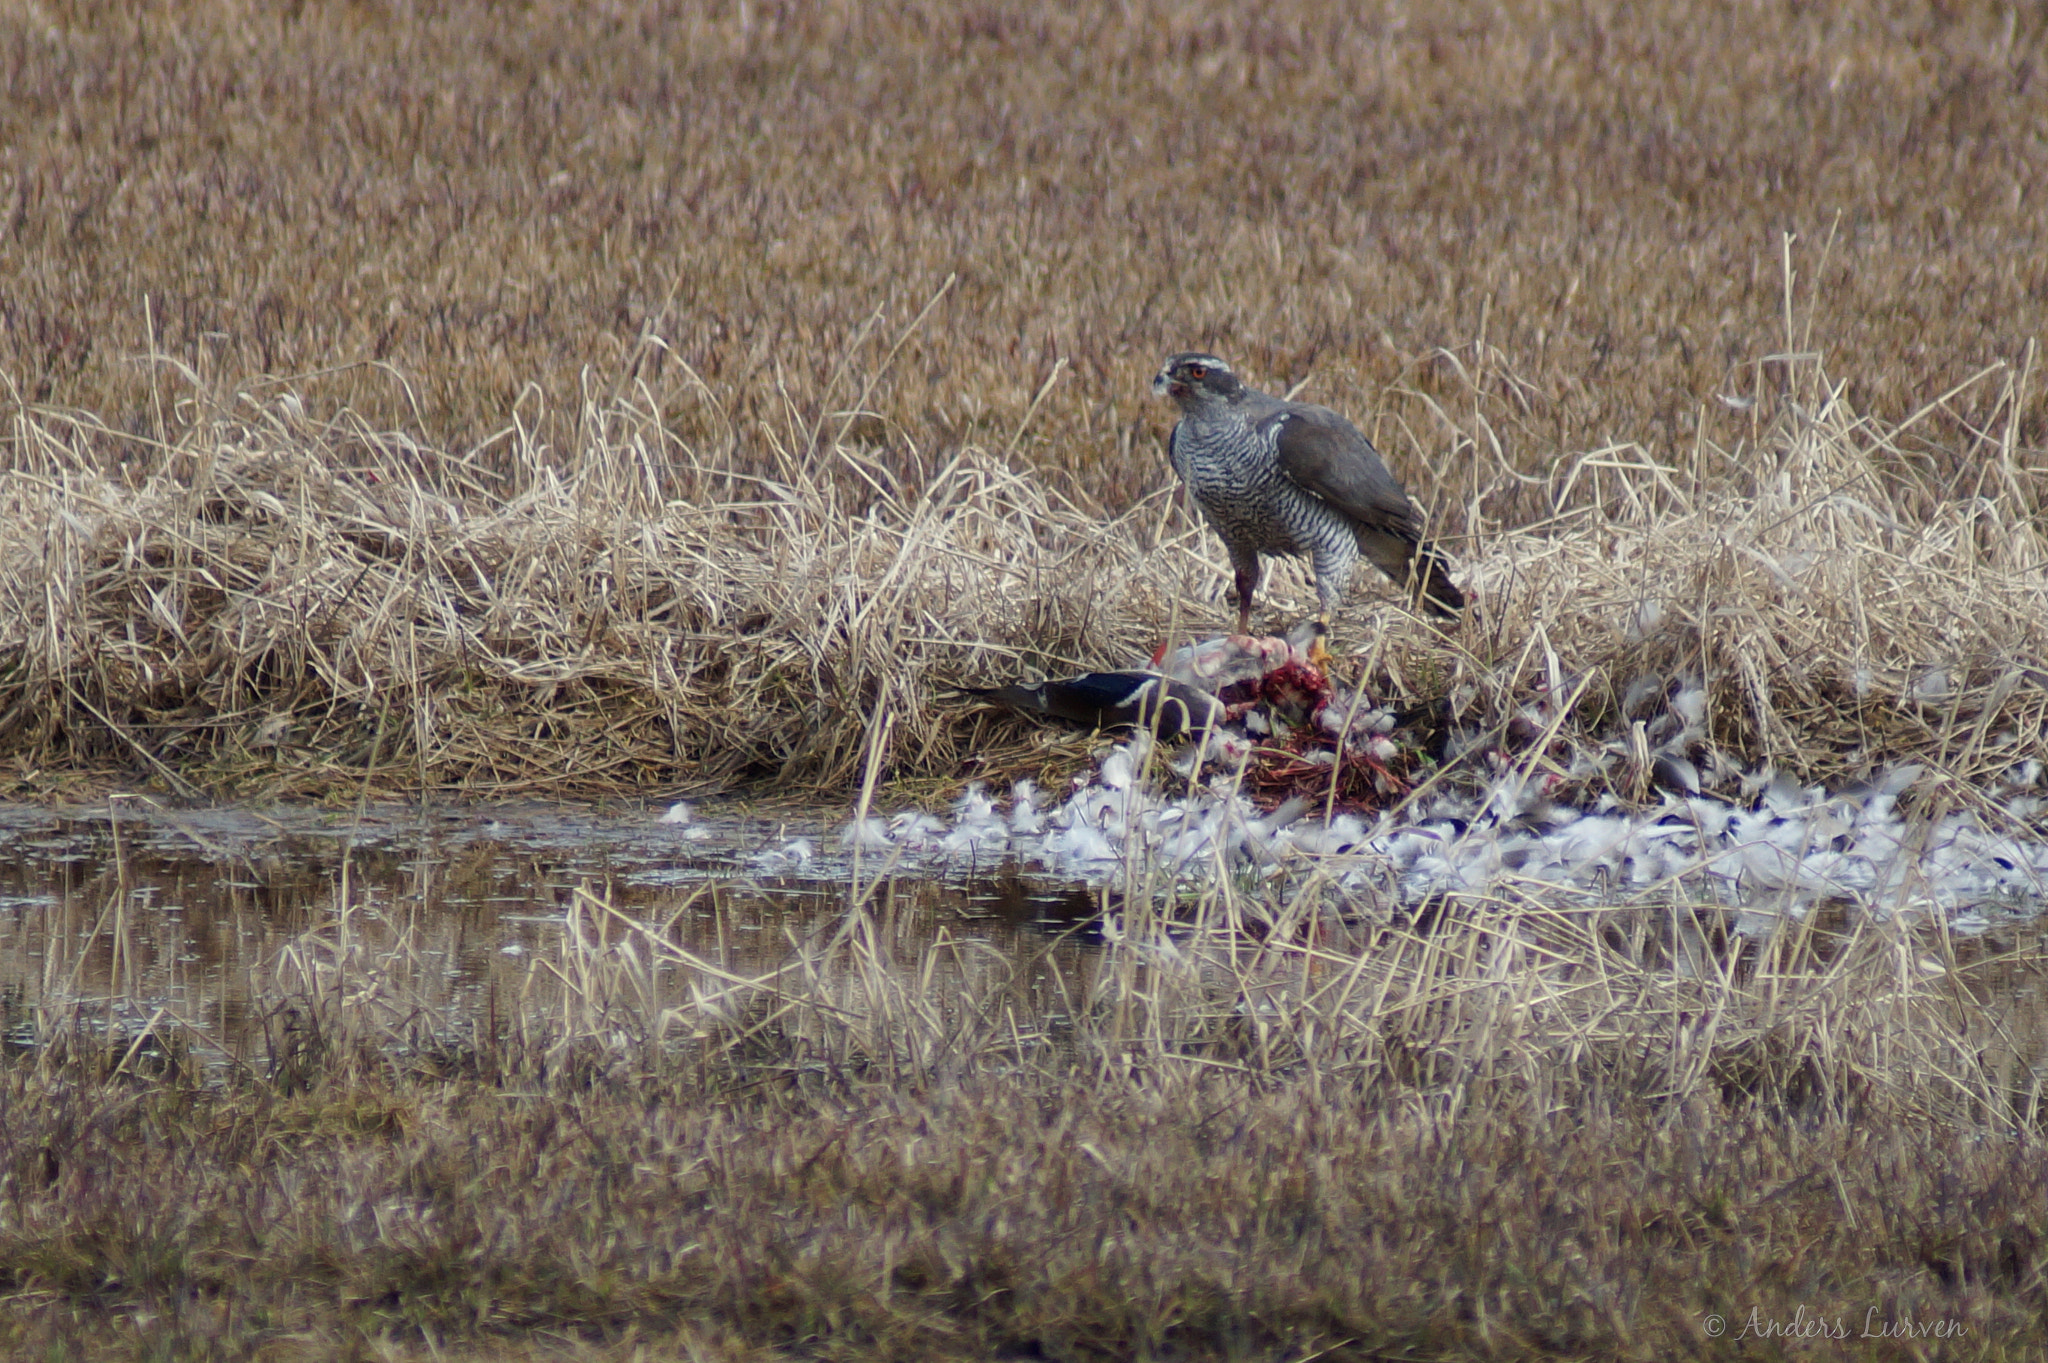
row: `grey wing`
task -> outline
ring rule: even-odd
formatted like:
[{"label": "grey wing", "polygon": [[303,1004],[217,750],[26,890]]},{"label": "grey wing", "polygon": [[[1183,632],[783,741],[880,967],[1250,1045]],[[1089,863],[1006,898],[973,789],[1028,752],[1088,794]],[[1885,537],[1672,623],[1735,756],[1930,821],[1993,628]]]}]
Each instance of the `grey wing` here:
[{"label": "grey wing", "polygon": [[1340,414],[1319,406],[1292,404],[1259,424],[1275,432],[1278,461],[1289,480],[1323,500],[1364,526],[1414,541],[1423,533],[1417,508],[1362,433]]}]

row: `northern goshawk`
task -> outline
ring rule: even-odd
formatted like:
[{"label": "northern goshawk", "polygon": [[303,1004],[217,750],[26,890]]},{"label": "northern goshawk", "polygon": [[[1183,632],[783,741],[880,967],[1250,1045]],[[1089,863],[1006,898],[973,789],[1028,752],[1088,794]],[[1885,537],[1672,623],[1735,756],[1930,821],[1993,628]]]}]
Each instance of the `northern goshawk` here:
[{"label": "northern goshawk", "polygon": [[1344,597],[1361,554],[1405,589],[1433,615],[1450,618],[1465,607],[1465,596],[1451,580],[1447,560],[1423,542],[1422,515],[1364,435],[1344,417],[1326,407],[1288,401],[1246,387],[1224,360],[1191,351],[1170,357],[1154,381],[1153,393],[1173,399],[1182,414],[1168,441],[1169,459],[1226,546],[1234,572],[1240,634],[1248,634],[1253,603],[1262,573],[1261,555],[1308,555],[1325,627]]}]

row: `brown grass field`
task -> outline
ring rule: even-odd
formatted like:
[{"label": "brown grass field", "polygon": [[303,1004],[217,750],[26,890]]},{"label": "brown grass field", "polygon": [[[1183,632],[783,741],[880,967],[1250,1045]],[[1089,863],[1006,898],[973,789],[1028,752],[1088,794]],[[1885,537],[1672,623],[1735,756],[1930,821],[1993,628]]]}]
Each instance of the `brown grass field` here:
[{"label": "brown grass field", "polygon": [[945,683],[1131,660],[1160,638],[1225,620],[1216,545],[1171,498],[1148,380],[1164,352],[1199,344],[1353,413],[1375,434],[1463,563],[1482,606],[1455,638],[1432,637],[1365,590],[1346,637],[1383,689],[1491,725],[1535,685],[1586,684],[1573,719],[1603,737],[1637,677],[1704,676],[1730,759],[1830,779],[1911,754],[1960,786],[2036,741],[2043,708],[2039,390],[2033,347],[2048,270],[2037,227],[2039,22],[2010,10],[1655,6],[1631,17],[1266,5],[1254,16],[1156,8],[743,6],[731,10],[531,6],[486,24],[483,9],[17,7],[4,28],[11,97],[0,113],[0,196],[6,216],[0,359],[10,409],[0,544],[0,760],[28,792],[88,774],[207,792],[323,793],[360,786],[617,795],[750,784],[842,794],[873,711],[898,713],[885,774],[917,791],[1014,735],[935,702]]},{"label": "brown grass field", "polygon": [[[1484,736],[1539,706],[1559,764],[1608,750],[1591,792],[1641,799],[1641,700],[1698,680],[1710,705],[1697,763],[1718,790],[1761,765],[1828,782],[1917,762],[1916,808],[1982,804],[1986,780],[2041,753],[2048,719],[2047,426],[2037,345],[2047,292],[2048,26],[2034,9],[1959,4],[1505,5],[609,5],[5,5],[0,20],[0,789],[19,797],[138,784],[186,796],[849,794],[867,759],[902,800],[1079,751],[942,697],[949,683],[1124,662],[1230,618],[1219,547],[1171,493],[1149,381],[1164,353],[1200,345],[1357,418],[1427,509],[1479,605],[1439,631],[1362,586],[1337,641],[1378,692]],[[168,1031],[108,1038],[82,1006],[7,1021],[38,1044],[0,1069],[0,1347],[33,1358],[1159,1359],[2037,1357],[2048,1344],[2037,1013],[1987,1020],[1971,992],[1877,929],[1682,979],[1654,953],[1620,962],[1579,919],[1484,903],[1366,941],[1248,948],[1232,927],[1314,902],[1223,885],[1194,910],[1208,929],[1172,964],[1118,947],[1064,1010],[1020,1014],[995,966],[883,954],[860,933],[805,946],[793,978],[745,982],[605,935],[565,943],[541,1004],[459,1039],[406,1027],[401,962],[275,963],[269,1050],[202,1084]],[[1961,1339],[1792,1341],[1735,1334],[1806,1314],[1961,1322]],[[1310,596],[1283,572],[1267,613],[1294,619]],[[2033,946],[1998,967],[2038,978]]]}]

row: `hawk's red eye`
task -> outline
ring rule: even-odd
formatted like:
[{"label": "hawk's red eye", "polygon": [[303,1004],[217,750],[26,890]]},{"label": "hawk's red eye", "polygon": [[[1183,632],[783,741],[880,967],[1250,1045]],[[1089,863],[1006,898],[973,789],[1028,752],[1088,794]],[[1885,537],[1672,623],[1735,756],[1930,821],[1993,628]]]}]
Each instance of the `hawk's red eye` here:
[{"label": "hawk's red eye", "polygon": [[1205,366],[1198,364],[1188,365],[1186,372],[1189,377],[1198,380],[1206,377],[1208,371]]}]

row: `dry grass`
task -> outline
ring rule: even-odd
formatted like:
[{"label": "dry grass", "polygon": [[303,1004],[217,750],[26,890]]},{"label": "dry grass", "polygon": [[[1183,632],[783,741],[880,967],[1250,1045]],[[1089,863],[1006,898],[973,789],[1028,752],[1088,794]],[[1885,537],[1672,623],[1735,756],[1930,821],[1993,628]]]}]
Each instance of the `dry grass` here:
[{"label": "dry grass", "polygon": [[[529,6],[266,6],[183,2],[132,9],[40,2],[0,17],[13,96],[0,111],[1,368],[27,401],[99,413],[112,429],[165,439],[180,423],[146,354],[177,359],[220,388],[263,395],[291,385],[323,419],[348,409],[436,448],[484,452],[515,409],[553,452],[587,449],[589,398],[638,387],[665,427],[699,450],[739,433],[743,469],[773,467],[756,435],[802,412],[858,408],[875,458],[914,484],[964,446],[1003,447],[1054,373],[1018,458],[1120,508],[1160,482],[1146,382],[1162,354],[1200,343],[1377,421],[1395,462],[1456,531],[1528,520],[1540,502],[1503,475],[1545,472],[1561,454],[1632,439],[1669,464],[1703,438],[1728,449],[1745,422],[1716,401],[1773,387],[1759,360],[1783,349],[1779,233],[1801,234],[1821,338],[1855,408],[1892,423],[1984,363],[2022,363],[2048,279],[2038,222],[2044,156],[2032,104],[2048,31],[2031,10],[1910,3],[1702,9],[1672,0],[1613,13],[1524,4],[1433,12],[1291,0],[1234,13],[1155,2],[1111,9],[1022,4]],[[952,277],[957,281],[867,400],[848,340],[875,315],[897,328]],[[1985,403],[1926,433],[1929,457],[1958,471]],[[2041,404],[2029,393],[2024,441],[2041,443]],[[112,438],[95,444],[109,464],[134,452]]]},{"label": "dry grass", "polygon": [[1608,743],[1631,684],[1646,676],[1707,681],[1718,748],[1827,779],[1911,755],[1962,786],[2033,742],[2041,720],[2040,400],[2029,331],[2045,284],[2033,193],[2043,155],[2023,96],[2044,60],[2038,17],[1907,5],[1824,12],[1637,7],[1627,22],[1530,6],[1431,17],[1295,2],[1240,15],[1026,8],[524,7],[517,18],[376,8],[34,5],[0,18],[15,96],[1,112],[0,373],[9,402],[0,537],[0,754],[28,790],[90,770],[190,789],[322,793],[363,785],[592,793],[753,783],[843,790],[871,730],[906,790],[1056,760],[1010,730],[932,708],[942,683],[1141,657],[1163,632],[1217,623],[1214,545],[1160,496],[1167,479],[1144,383],[1163,352],[1204,343],[1365,419],[1465,562],[1483,610],[1455,642],[1372,611],[1350,625],[1380,688],[1483,729],[1506,725],[1535,682],[1577,699],[1560,735]]},{"label": "dry grass", "polygon": [[1290,3],[1249,16],[972,10],[525,7],[515,20],[321,6],[286,12],[172,4],[114,20],[90,6],[36,6],[2,19],[17,96],[0,115],[0,178],[10,202],[0,354],[7,395],[0,750],[31,789],[78,770],[117,770],[188,788],[322,793],[357,784],[599,792],[763,780],[842,789],[876,710],[892,712],[888,774],[919,784],[1045,758],[931,709],[937,684],[1143,656],[1164,630],[1217,621],[1212,546],[1162,500],[1161,417],[1140,396],[1159,353],[1208,343],[1365,417],[1465,559],[1484,610],[1455,648],[1371,616],[1372,676],[1408,700],[1450,699],[1459,722],[1500,724],[1534,681],[1574,695],[1598,737],[1642,672],[1710,678],[1719,747],[1824,777],[1913,754],[1965,784],[2039,733],[2040,402],[2026,327],[2043,288],[2024,101],[2045,41],[2034,19],[1900,6],[1827,14],[1652,8],[1624,24],[1527,8],[1427,18]]},{"label": "dry grass", "polygon": [[[1549,8],[909,6],[198,6],[22,5],[0,15],[0,392],[0,759],[19,790],[93,773],[201,792],[633,793],[710,787],[843,794],[865,773],[911,793],[1076,752],[936,700],[945,683],[1123,662],[1228,618],[1214,543],[1170,499],[1145,382],[1162,354],[1198,343],[1361,417],[1444,531],[1480,607],[1449,635],[1362,594],[1339,636],[1387,698],[1434,706],[1461,751],[1516,750],[1532,775],[1638,799],[1681,690],[1707,697],[1684,753],[1722,789],[1758,763],[1833,782],[1912,760],[1927,804],[1955,803],[2040,746],[2048,696],[2038,372],[2041,17],[1971,6]],[[99,1000],[0,1000],[33,1048],[0,1070],[0,1348],[36,1357],[1335,1358],[1788,1356],[1809,1346],[1736,1339],[1747,1314],[1961,1323],[1947,1358],[2037,1355],[2043,1314],[2039,1045],[1976,1001],[1945,947],[1871,928],[1734,952],[1691,906],[1448,901],[1411,923],[1349,915],[1320,881],[1218,882],[1168,936],[1135,868],[1108,948],[1043,1007],[1016,964],[945,938],[898,958],[857,906],[772,975],[734,975],[589,897],[521,995],[460,1034],[422,1004],[426,960],[349,935],[351,904],[265,966],[266,1048],[224,1063],[198,1024],[108,1032]],[[1923,1345],[1862,1341],[1867,1357],[1928,1357]],[[1281,575],[1274,610],[1306,605],[1299,575]]]},{"label": "dry grass", "polygon": [[646,437],[671,458],[658,428],[634,432],[576,468],[553,466],[522,442],[514,487],[419,453],[397,438],[311,429],[277,413],[260,424],[221,429],[205,448],[179,450],[134,485],[93,476],[56,426],[29,427],[26,456],[2,479],[13,528],[0,537],[6,596],[0,729],[17,759],[32,766],[136,764],[163,781],[321,791],[368,781],[501,794],[524,790],[629,791],[767,777],[841,783],[855,763],[870,712],[887,699],[909,717],[896,733],[913,768],[949,772],[962,760],[958,739],[928,704],[948,677],[1075,662],[1118,637],[1133,652],[1143,635],[1119,586],[1139,574],[1145,556],[1126,526],[1106,527],[986,456],[968,453],[934,476],[929,494],[860,509],[793,457],[781,483],[700,475],[701,498],[665,504],[645,498]]},{"label": "dry grass", "polygon": [[[2038,1044],[1974,999],[1980,972],[2039,960],[1922,965],[1932,945],[1867,925],[1844,939],[1796,934],[1730,954],[1664,904],[1571,914],[1523,904],[1454,901],[1416,922],[1321,918],[1313,889],[1222,885],[1172,932],[1132,900],[1101,954],[1016,960],[946,935],[910,943],[857,903],[795,939],[778,969],[734,971],[674,933],[579,894],[559,939],[485,1016],[452,1033],[418,1006],[439,988],[438,966],[397,937],[373,949],[339,896],[333,921],[285,945],[251,976],[265,1039],[255,1046],[156,1014],[148,1032],[105,1033],[98,1003],[50,1000],[24,1023],[38,1046],[0,1069],[0,1346],[19,1356],[195,1358],[1430,1358],[1780,1356],[1734,1335],[1748,1319],[1946,1322],[1968,1331],[1940,1357],[2014,1359],[2039,1346],[2044,1298]],[[1923,1358],[1909,1344],[1841,1345],[1852,1357]]]},{"label": "dry grass", "polygon": [[[0,751],[30,788],[56,770],[124,769],[179,788],[325,794],[363,787],[606,794],[735,786],[846,793],[870,742],[905,793],[1054,760],[1027,733],[943,698],[952,683],[1131,662],[1163,637],[1216,630],[1228,616],[1214,539],[1162,495],[1116,517],[1060,497],[992,452],[964,449],[910,491],[822,425],[793,427],[764,476],[709,463],[630,402],[589,411],[603,438],[572,459],[515,430],[490,471],[353,422],[320,425],[289,400],[214,418],[113,476],[98,468],[90,422],[24,413],[0,494]],[[1576,456],[1548,484],[1554,515],[1468,544],[1463,572],[1480,605],[1449,635],[1401,615],[1385,594],[1363,596],[1342,630],[1378,694],[1407,704],[1434,703],[1483,750],[1549,732],[1547,762],[1631,799],[1643,791],[1629,725],[1662,735],[1672,695],[1703,687],[1709,709],[1689,749],[1712,784],[1767,763],[1807,779],[1842,781],[1909,760],[1926,766],[1925,795],[1956,800],[2039,748],[2048,711],[2048,561],[2010,373],[1979,380],[2003,385],[1971,495],[1950,496],[1901,452],[1910,432],[1973,403],[1960,393],[1895,426],[1858,415],[1814,363],[1800,363],[1736,448],[1698,444],[1675,466],[1629,445]],[[1276,611],[1308,608],[1299,574],[1276,575]],[[868,342],[880,387],[890,337]]]}]

